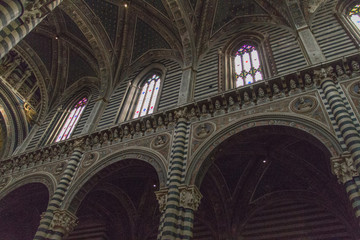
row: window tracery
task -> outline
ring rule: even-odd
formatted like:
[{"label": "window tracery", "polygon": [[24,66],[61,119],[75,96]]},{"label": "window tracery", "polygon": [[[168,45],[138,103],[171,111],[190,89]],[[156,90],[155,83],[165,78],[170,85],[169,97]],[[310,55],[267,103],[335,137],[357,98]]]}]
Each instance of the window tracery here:
[{"label": "window tracery", "polygon": [[258,52],[255,47],[251,45],[245,44],[238,49],[235,56],[234,61],[235,82],[236,80],[235,86],[238,87],[253,83],[257,81],[263,80]]},{"label": "window tracery", "polygon": [[85,97],[84,97],[76,104],[68,115],[65,122],[60,131],[60,132],[55,140],[55,142],[57,142],[68,139],[75,128],[75,127],[81,116],[81,115],[85,108],[88,101],[89,100]]},{"label": "window tracery", "polygon": [[154,112],[155,105],[158,97],[161,84],[161,80],[159,75],[155,74],[151,74],[143,84],[141,88],[141,91],[139,95],[134,113],[133,117],[134,119],[140,117],[150,114]]}]

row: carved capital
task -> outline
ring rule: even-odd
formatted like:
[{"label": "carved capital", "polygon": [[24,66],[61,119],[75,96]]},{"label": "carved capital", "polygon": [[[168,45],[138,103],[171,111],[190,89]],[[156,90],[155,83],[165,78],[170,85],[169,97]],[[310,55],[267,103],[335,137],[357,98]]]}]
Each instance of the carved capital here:
[{"label": "carved capital", "polygon": [[193,186],[181,186],[179,187],[180,195],[180,206],[184,208],[191,209],[195,211],[198,209],[202,196],[202,195],[196,186],[192,185]]},{"label": "carved capital", "polygon": [[84,148],[85,143],[85,139],[83,138],[79,138],[81,139],[76,139],[73,144],[74,149],[77,148],[81,150],[85,149]]},{"label": "carved capital", "polygon": [[55,231],[57,231],[63,233],[65,238],[77,225],[78,221],[76,216],[70,212],[66,210],[62,210],[58,209],[60,210],[54,210],[53,214],[54,214],[52,221],[50,225],[50,230]]},{"label": "carved capital", "polygon": [[166,188],[155,192],[155,194],[159,204],[159,208],[160,212],[163,212],[164,211],[166,206],[167,198],[168,189]]},{"label": "carved capital", "polygon": [[353,179],[353,177],[359,176],[359,174],[356,169],[355,165],[350,153],[346,152],[340,156],[331,158],[331,161],[332,173],[337,176],[339,182],[344,184],[348,181]]}]

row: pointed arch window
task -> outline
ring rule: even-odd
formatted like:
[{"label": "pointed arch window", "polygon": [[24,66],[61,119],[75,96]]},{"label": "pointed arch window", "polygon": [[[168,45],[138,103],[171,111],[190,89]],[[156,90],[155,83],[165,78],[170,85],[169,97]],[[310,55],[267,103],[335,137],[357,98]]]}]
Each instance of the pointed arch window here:
[{"label": "pointed arch window", "polygon": [[85,108],[88,101],[87,97],[83,97],[78,103],[77,102],[71,111],[67,116],[66,120],[60,131],[60,132],[55,140],[55,142],[57,142],[68,139],[71,135],[75,127],[81,116],[81,115]]},{"label": "pointed arch window", "polygon": [[258,52],[254,46],[246,44],[243,44],[237,51],[235,55],[234,61],[235,83],[235,87],[239,87],[259,81],[263,80],[263,76]]},{"label": "pointed arch window", "polygon": [[159,75],[155,74],[151,74],[145,81],[141,87],[141,91],[139,95],[133,117],[134,119],[140,117],[153,113],[156,104],[160,89],[161,84],[161,80]]},{"label": "pointed arch window", "polygon": [[351,20],[355,25],[358,29],[359,31],[360,29],[360,4],[355,5],[351,10],[350,9],[349,16]]}]

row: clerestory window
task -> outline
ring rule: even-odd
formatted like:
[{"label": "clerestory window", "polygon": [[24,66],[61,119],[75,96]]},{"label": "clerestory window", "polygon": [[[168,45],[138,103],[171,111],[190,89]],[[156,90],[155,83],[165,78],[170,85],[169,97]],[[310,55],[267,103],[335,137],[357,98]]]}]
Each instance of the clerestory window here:
[{"label": "clerestory window", "polygon": [[133,118],[143,117],[144,116],[153,113],[156,105],[160,89],[161,84],[161,80],[159,75],[155,74],[150,74],[146,79],[140,87],[141,88],[141,92],[139,92],[139,94],[134,113]]},{"label": "clerestory window", "polygon": [[260,63],[258,51],[256,50],[255,46],[244,44],[237,51],[235,55],[234,61],[235,83],[235,87],[239,87],[259,81],[263,80],[263,76]]},{"label": "clerestory window", "polygon": [[85,96],[79,102],[78,101],[66,117],[66,120],[61,129],[60,132],[55,140],[55,142],[57,142],[68,139],[71,135],[75,127],[81,116],[81,115],[85,108],[88,100]]},{"label": "clerestory window", "polygon": [[350,11],[349,14],[351,20],[358,29],[359,31],[360,29],[360,4],[355,5]]}]

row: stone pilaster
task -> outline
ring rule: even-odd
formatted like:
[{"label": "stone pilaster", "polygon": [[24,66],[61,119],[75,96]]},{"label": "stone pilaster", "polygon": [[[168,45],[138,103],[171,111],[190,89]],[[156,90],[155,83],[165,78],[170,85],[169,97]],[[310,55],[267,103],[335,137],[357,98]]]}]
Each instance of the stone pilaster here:
[{"label": "stone pilaster", "polygon": [[359,180],[359,174],[356,169],[350,153],[346,152],[340,156],[331,158],[331,162],[332,170],[333,174],[337,176],[339,183],[343,184],[345,188],[352,206],[355,212],[355,215],[358,219],[360,216],[360,185],[358,184]]},{"label": "stone pilaster", "polygon": [[62,202],[67,193],[68,189],[71,184],[72,180],[77,169],[79,167],[80,161],[83,155],[83,148],[82,150],[83,141],[79,141],[74,143],[74,151],[71,156],[59,182],[51,199],[49,202],[47,209],[43,215],[39,226],[34,239],[40,240],[51,239],[63,239],[61,238],[52,238],[56,235],[60,234],[52,231],[55,228],[50,226],[56,226],[55,223],[59,222],[62,218],[60,212],[63,212],[65,210],[60,210],[63,202]]},{"label": "stone pilaster", "polygon": [[178,104],[180,105],[185,104],[189,102],[193,101],[195,84],[196,72],[193,67],[189,67],[185,69],[183,69],[182,74],[180,89],[179,95],[178,98]]},{"label": "stone pilaster", "polygon": [[306,21],[299,3],[298,0],[288,0],[287,2],[290,14],[299,36],[299,38],[303,46],[304,52],[306,52],[309,61],[313,64],[320,63],[326,61],[326,59],[319,45],[309,27]]}]

